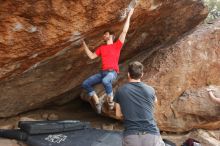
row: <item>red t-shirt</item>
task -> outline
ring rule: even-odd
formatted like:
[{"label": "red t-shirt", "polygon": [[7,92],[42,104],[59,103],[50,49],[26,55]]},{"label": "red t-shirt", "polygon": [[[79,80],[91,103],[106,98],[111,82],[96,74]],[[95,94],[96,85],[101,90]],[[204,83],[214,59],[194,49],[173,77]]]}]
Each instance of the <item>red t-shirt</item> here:
[{"label": "red t-shirt", "polygon": [[118,74],[119,72],[119,68],[118,63],[121,49],[123,45],[123,43],[118,39],[115,43],[108,45],[103,45],[98,48],[97,49],[95,52],[97,55],[98,56],[100,56],[102,60],[102,70],[107,70],[112,69],[116,71]]}]

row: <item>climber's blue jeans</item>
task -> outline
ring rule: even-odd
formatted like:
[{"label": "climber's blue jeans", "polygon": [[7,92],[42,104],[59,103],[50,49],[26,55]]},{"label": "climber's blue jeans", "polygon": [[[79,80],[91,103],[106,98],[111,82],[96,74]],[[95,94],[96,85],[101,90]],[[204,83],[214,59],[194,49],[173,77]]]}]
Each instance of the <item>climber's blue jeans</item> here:
[{"label": "climber's blue jeans", "polygon": [[89,96],[93,96],[96,92],[94,90],[92,86],[97,84],[102,83],[105,89],[107,96],[112,97],[113,97],[112,82],[117,79],[117,74],[114,70],[111,70],[107,71],[101,71],[98,73],[90,77],[83,82],[82,87],[87,90]]}]

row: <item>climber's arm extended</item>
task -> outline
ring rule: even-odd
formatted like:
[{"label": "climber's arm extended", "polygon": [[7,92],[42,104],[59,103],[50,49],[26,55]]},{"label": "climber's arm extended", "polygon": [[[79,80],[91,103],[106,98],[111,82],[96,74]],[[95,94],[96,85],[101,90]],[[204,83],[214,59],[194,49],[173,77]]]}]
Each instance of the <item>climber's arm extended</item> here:
[{"label": "climber's arm extended", "polygon": [[119,40],[123,43],[124,43],[126,35],[128,31],[130,24],[130,19],[133,13],[134,9],[135,8],[131,8],[131,9],[126,20],[123,30],[119,37]]},{"label": "climber's arm extended", "polygon": [[214,95],[212,90],[210,88],[208,91],[209,95],[213,101],[217,102],[216,103],[220,104],[220,98],[218,98]]}]

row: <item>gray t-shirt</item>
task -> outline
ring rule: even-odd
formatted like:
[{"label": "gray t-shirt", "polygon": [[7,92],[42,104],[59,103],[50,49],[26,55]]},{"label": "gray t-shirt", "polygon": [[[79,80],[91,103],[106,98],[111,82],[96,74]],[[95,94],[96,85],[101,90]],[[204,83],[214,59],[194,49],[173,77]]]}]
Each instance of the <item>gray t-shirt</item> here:
[{"label": "gray t-shirt", "polygon": [[158,128],[154,119],[153,113],[155,96],[155,91],[152,87],[147,85],[142,82],[131,82],[127,84],[126,84],[119,88],[117,92],[115,94],[114,101],[120,104],[121,109],[124,116],[124,128],[125,126],[124,134],[127,135],[134,134],[138,132],[147,132],[151,134],[158,135],[160,134]]}]

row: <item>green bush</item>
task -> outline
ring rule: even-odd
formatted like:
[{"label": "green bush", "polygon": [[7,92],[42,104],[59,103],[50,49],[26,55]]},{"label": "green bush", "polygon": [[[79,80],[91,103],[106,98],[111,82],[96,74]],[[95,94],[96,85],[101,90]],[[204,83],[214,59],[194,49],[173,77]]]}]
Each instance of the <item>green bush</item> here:
[{"label": "green bush", "polygon": [[209,10],[209,14],[207,18],[207,21],[213,20],[219,17],[220,17],[220,0],[204,0],[204,3],[208,6]]}]

